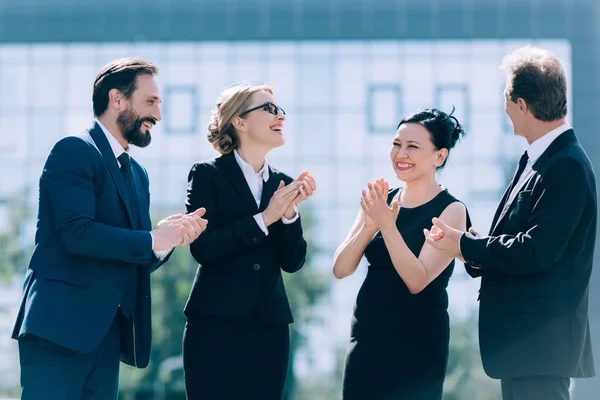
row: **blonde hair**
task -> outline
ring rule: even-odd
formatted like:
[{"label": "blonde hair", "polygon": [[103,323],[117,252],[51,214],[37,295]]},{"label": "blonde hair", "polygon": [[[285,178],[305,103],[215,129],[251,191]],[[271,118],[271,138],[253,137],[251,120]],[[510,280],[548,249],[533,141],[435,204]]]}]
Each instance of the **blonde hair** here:
[{"label": "blonde hair", "polygon": [[212,110],[212,114],[207,127],[208,131],[207,138],[214,148],[222,154],[228,154],[239,146],[239,137],[233,125],[233,121],[250,106],[252,95],[258,92],[264,91],[273,94],[272,90],[269,86],[263,85],[253,85],[246,83],[237,84],[226,89],[221,93],[216,105],[216,109]]}]

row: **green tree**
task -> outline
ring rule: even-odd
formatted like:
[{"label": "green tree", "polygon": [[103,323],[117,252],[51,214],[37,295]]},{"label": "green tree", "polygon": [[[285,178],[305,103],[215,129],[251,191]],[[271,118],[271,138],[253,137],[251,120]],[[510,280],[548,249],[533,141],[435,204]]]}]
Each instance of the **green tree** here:
[{"label": "green tree", "polygon": [[[126,366],[121,368],[121,398],[132,398],[131,393],[149,393],[146,398],[175,398],[173,394],[163,397],[164,393],[183,393],[182,335],[185,323],[183,308],[189,294],[197,266],[187,247],[176,249],[168,262],[152,275],[153,344],[150,365],[142,370]],[[306,342],[305,330],[308,325],[319,322],[314,312],[314,308],[329,289],[331,282],[329,275],[315,271],[310,262],[319,250],[311,236],[312,220],[310,210],[302,209],[302,222],[308,246],[306,263],[302,270],[294,274],[284,274],[284,279],[295,321],[290,328],[290,359],[285,394],[285,398],[289,400],[300,398],[298,381],[293,369],[297,354],[305,348]],[[162,210],[152,215],[168,215],[173,213]]]},{"label": "green tree", "polygon": [[30,188],[26,188],[11,196],[4,198],[0,198],[0,212],[8,219],[2,222],[4,226],[0,228],[0,281],[6,283],[10,282],[14,279],[15,275],[21,274],[25,272],[31,252],[33,248],[33,238],[24,237],[24,233],[31,221],[31,208],[28,203]]},{"label": "green tree", "polygon": [[316,240],[312,240],[312,235],[314,223],[310,210],[302,210],[302,222],[305,239],[308,245],[306,261],[304,267],[299,271],[293,274],[284,273],[284,280],[295,322],[290,325],[290,357],[284,393],[284,400],[295,400],[303,398],[302,387],[294,370],[296,359],[300,352],[306,349],[307,339],[305,332],[307,327],[321,322],[315,313],[315,308],[323,297],[328,294],[331,286],[331,274],[326,274],[315,269],[312,263],[313,259],[321,250],[316,244]]},{"label": "green tree", "polygon": [[444,387],[444,400],[459,400],[466,399],[489,400],[501,400],[499,382],[488,378],[482,366],[477,337],[477,313],[473,312],[467,319],[451,318],[451,334],[448,367]]}]

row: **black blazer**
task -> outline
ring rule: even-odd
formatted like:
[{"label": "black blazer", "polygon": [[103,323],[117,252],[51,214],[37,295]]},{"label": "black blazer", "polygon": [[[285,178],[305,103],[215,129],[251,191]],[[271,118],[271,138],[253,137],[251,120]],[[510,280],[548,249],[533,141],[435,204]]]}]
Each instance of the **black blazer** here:
[{"label": "black blazer", "polygon": [[462,236],[460,244],[462,253],[467,263],[467,271],[472,277],[481,276],[479,329],[481,353],[484,367],[488,375],[494,378],[504,378],[532,376],[589,377],[595,374],[591,348],[588,315],[589,282],[592,269],[597,224],[597,199],[595,178],[591,163],[572,130],[568,130],[559,136],[533,165],[534,173],[520,190],[506,214],[494,228],[508,196],[508,189],[496,212],[489,237],[474,237],[468,233]]},{"label": "black blazer", "polygon": [[291,224],[284,224],[281,220],[268,227],[269,234],[265,235],[252,216],[266,209],[281,180],[287,185],[294,179],[270,167],[269,178],[264,184],[260,207],[258,207],[233,153],[229,153],[212,160],[194,164],[189,173],[186,206],[188,213],[202,207],[206,208],[207,229],[190,245],[191,253],[199,265],[190,295],[184,310],[188,318],[194,314],[208,314],[231,319],[244,319],[253,316],[270,323],[291,323],[293,320],[282,278],[281,270],[292,273],[300,269],[305,261],[307,245],[304,239],[300,218]]}]

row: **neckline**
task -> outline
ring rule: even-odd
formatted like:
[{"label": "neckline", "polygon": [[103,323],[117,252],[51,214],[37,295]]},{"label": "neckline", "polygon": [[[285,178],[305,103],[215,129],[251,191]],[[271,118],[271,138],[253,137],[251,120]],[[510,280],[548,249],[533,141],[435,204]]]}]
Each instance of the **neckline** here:
[{"label": "neckline", "polygon": [[[432,198],[424,203],[421,204],[413,207],[408,207],[402,206],[400,203],[400,210],[404,209],[409,210],[416,210],[428,205],[437,199],[444,193],[448,193],[448,189],[441,186],[439,186],[443,189]],[[398,192],[394,197],[394,199],[396,199],[400,200],[400,196],[402,191],[403,191],[404,187],[400,187],[398,188]]]}]

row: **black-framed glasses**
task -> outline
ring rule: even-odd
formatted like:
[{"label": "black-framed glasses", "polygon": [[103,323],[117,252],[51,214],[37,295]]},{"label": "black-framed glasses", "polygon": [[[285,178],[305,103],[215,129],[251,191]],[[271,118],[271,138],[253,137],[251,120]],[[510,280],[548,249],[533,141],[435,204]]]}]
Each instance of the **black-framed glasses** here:
[{"label": "black-framed glasses", "polygon": [[251,109],[247,110],[240,114],[240,116],[242,116],[253,111],[261,109],[268,112],[273,115],[277,116],[281,112],[282,116],[286,114],[284,110],[280,107],[271,102],[266,102],[264,103]]}]

